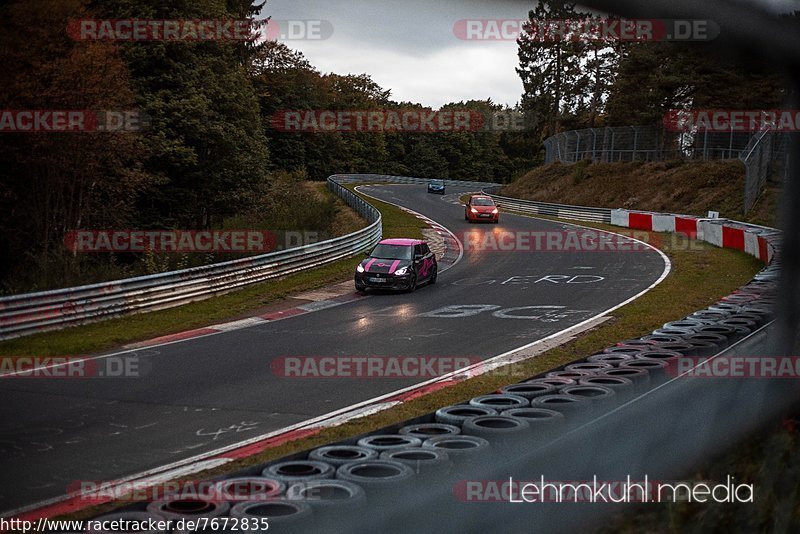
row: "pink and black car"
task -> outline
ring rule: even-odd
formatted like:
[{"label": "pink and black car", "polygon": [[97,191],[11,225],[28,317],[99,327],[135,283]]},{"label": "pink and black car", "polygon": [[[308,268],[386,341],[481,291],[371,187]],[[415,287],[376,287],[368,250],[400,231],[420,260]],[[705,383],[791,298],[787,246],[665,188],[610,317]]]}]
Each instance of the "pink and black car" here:
[{"label": "pink and black car", "polygon": [[378,243],[366,259],[357,266],[354,279],[356,291],[364,291],[369,288],[400,290],[411,292],[419,285],[426,282],[432,284],[436,282],[438,271],[438,266],[435,256],[425,241],[414,239],[384,239]]}]

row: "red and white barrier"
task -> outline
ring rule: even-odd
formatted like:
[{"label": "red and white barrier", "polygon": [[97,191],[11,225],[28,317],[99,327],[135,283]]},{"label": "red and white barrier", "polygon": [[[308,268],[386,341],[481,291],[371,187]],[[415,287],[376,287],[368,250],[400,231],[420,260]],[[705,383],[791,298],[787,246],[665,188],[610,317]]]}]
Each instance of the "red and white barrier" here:
[{"label": "red and white barrier", "polygon": [[780,232],[772,229],[740,222],[723,219],[705,219],[688,216],[616,209],[611,211],[611,224],[638,230],[661,232],[677,232],[722,248],[731,248],[743,251],[759,259],[766,264],[770,263],[777,248]]}]

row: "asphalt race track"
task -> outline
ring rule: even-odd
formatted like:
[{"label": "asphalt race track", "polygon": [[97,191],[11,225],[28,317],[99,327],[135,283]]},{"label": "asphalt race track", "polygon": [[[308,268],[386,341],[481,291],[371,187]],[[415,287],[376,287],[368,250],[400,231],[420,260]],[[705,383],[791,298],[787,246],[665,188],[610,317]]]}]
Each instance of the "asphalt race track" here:
[{"label": "asphalt race track", "polygon": [[[72,379],[3,378],[0,383],[0,489],[0,510],[6,511],[65,494],[78,481],[108,481],[138,473],[258,436],[428,379],[285,378],[276,375],[269,365],[281,356],[464,356],[486,359],[534,341],[591,318],[653,285],[666,269],[662,256],[654,250],[585,252],[543,251],[477,251],[468,246],[461,261],[440,276],[437,285],[420,287],[414,294],[377,294],[335,307],[252,327],[136,351],[148,372],[141,378]],[[426,192],[425,186],[371,186],[362,190],[375,196],[414,209],[450,229],[463,241],[463,232],[533,231],[566,232],[563,223],[502,214],[499,225],[469,225],[463,218],[463,207]]]}]

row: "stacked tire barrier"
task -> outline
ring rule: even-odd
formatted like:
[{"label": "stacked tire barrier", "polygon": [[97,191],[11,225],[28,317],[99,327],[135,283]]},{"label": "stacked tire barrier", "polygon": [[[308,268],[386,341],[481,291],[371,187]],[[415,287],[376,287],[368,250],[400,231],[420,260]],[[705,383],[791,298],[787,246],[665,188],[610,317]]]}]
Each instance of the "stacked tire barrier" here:
[{"label": "stacked tire barrier", "polygon": [[[716,448],[730,443],[798,398],[791,385],[723,382],[701,383],[684,377],[683,363],[688,358],[721,358],[758,351],[767,355],[780,265],[777,231],[739,223],[660,214],[615,210],[614,223],[643,230],[685,231],[706,241],[750,253],[768,264],[749,283],[704,309],[668,323],[639,338],[623,340],[592,355],[491,392],[375,432],[309,450],[244,470],[218,483],[227,488],[246,479],[249,488],[267,488],[256,495],[240,491],[234,499],[182,499],[135,505],[112,516],[187,518],[268,518],[271,528],[285,532],[361,532],[462,531],[530,529],[531,524],[549,531],[571,531],[597,520],[597,505],[564,507],[542,500],[534,506],[516,504],[512,476],[558,476],[581,481],[589,469],[608,477],[637,476],[676,476]],[[499,481],[499,493],[481,491]]]},{"label": "stacked tire barrier", "polygon": [[350,234],[317,243],[261,255],[181,270],[71,288],[0,297],[0,339],[7,339],[133,314],[170,308],[224,294],[245,286],[323,265],[358,253],[375,245],[380,239],[382,232],[380,212],[331,177],[328,181],[328,187],[369,222],[366,227]]}]

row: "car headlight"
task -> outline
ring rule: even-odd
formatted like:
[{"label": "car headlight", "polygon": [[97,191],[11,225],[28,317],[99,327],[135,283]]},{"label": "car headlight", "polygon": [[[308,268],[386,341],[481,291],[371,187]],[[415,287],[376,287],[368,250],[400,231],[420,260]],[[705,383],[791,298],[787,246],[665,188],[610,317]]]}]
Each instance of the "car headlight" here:
[{"label": "car headlight", "polygon": [[363,265],[359,264],[356,269],[357,272],[362,273],[365,271]]},{"label": "car headlight", "polygon": [[473,208],[472,207],[470,211],[473,213],[477,213],[476,214],[478,213],[477,209]]},{"label": "car headlight", "polygon": [[406,274],[407,274],[409,267],[407,266],[396,270],[394,274],[398,276],[402,276]]},{"label": "car headlight", "polygon": [[492,214],[496,214],[498,213],[498,209],[496,207],[494,210],[493,208]]}]

